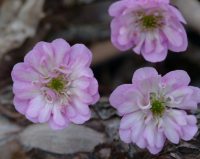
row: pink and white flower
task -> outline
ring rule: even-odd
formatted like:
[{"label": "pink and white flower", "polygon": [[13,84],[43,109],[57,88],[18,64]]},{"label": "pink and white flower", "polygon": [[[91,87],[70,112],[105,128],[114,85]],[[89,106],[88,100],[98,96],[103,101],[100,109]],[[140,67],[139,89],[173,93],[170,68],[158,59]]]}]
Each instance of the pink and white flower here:
[{"label": "pink and white flower", "polygon": [[117,109],[122,118],[119,131],[120,137],[124,142],[129,143],[134,143],[141,148],[146,148],[153,154],[159,153],[162,149],[167,138],[171,142],[177,144],[179,143],[180,139],[187,141],[192,139],[196,133],[198,129],[196,124],[197,120],[194,115],[189,115],[186,110],[193,110],[197,109],[197,105],[200,101],[200,89],[192,86],[187,86],[190,82],[190,78],[186,72],[182,70],[178,70],[174,71],[168,73],[162,77],[157,72],[154,68],[147,67],[136,70],[132,79],[132,84],[125,84],[118,87],[114,91],[111,95],[109,100],[112,106]]},{"label": "pink and white flower", "polygon": [[137,55],[141,54],[147,61],[154,62],[159,62],[165,60],[167,55],[168,49],[175,52],[181,52],[186,50],[188,45],[187,35],[183,26],[182,23],[186,24],[186,22],[180,12],[176,8],[169,4],[169,0],[121,0],[112,4],[109,9],[109,13],[113,18],[111,25],[111,40],[114,46],[123,51],[133,48],[133,50]]},{"label": "pink and white flower", "polygon": [[14,98],[14,105],[17,111],[25,115],[30,121],[37,123],[48,123],[54,129],[62,129],[68,126],[70,122],[77,124],[81,124],[90,119],[91,112],[88,106],[95,103],[99,100],[98,85],[97,80],[94,78],[92,70],[89,68],[92,60],[92,54],[88,48],[81,44],[76,44],[71,47],[64,39],[56,39],[52,43],[42,42],[37,43],[35,47],[25,56],[24,62],[16,64],[13,69],[12,72]]}]

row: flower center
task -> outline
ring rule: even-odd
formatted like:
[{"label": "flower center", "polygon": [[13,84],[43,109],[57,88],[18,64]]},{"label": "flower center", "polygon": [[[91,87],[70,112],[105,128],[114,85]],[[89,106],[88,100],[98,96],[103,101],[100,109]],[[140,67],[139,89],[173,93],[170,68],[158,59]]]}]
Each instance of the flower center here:
[{"label": "flower center", "polygon": [[151,15],[146,15],[148,16],[144,16],[142,19],[142,23],[144,27],[149,28],[155,28],[157,25],[157,21],[155,16]]},{"label": "flower center", "polygon": [[140,20],[141,24],[144,29],[154,29],[162,25],[162,15],[161,17],[160,13],[154,12],[156,13],[148,15],[144,14],[142,15]]},{"label": "flower center", "polygon": [[61,77],[56,77],[58,78],[53,78],[47,85],[47,87],[57,92],[60,92],[64,90],[65,86],[65,82],[63,78]]},{"label": "flower center", "polygon": [[158,116],[162,116],[163,112],[164,112],[165,108],[164,102],[157,99],[153,99],[151,102],[152,108],[151,106],[151,110],[153,114],[153,115]]}]

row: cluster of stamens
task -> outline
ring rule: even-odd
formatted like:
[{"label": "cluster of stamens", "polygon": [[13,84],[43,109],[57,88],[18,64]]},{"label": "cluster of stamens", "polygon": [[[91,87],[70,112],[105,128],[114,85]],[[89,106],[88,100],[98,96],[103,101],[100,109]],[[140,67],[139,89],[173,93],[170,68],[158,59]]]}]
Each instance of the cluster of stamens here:
[{"label": "cluster of stamens", "polygon": [[47,87],[53,90],[58,93],[63,92],[64,88],[65,88],[66,82],[63,77],[56,77],[58,78],[53,78],[50,80],[51,81],[47,83]]},{"label": "cluster of stamens", "polygon": [[54,77],[48,80],[48,82],[43,85],[43,87],[42,91],[45,98],[48,102],[58,102],[58,101],[62,103],[66,103],[68,100],[69,96],[68,91],[69,83],[67,79],[62,75],[58,75],[57,77]]},{"label": "cluster of stamens", "polygon": [[149,14],[144,13],[146,12],[139,12],[138,15],[139,18],[138,21],[140,25],[143,29],[144,30],[150,30],[158,28],[162,26],[163,24],[163,16],[157,11]]},{"label": "cluster of stamens", "polygon": [[156,94],[152,93],[151,95],[150,93],[151,108],[151,112],[152,112],[154,116],[158,117],[162,116],[165,110],[166,104],[165,106],[165,102],[162,96],[160,97],[156,96]]}]

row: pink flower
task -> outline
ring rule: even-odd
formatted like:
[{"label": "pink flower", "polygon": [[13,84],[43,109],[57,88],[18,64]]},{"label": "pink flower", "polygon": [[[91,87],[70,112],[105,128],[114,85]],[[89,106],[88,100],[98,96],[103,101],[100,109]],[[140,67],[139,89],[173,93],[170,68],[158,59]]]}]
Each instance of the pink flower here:
[{"label": "pink flower", "polygon": [[185,110],[190,110],[197,109],[197,105],[200,101],[200,89],[196,87],[188,86],[190,78],[186,72],[181,70],[173,71],[166,74],[165,76],[161,77],[154,68],[146,67],[137,70],[133,75],[132,84],[125,84],[118,87],[113,92],[110,97],[110,102],[113,107],[117,109],[122,118],[119,131],[120,137],[124,142],[129,143],[134,143],[141,148],[147,148],[152,154],[156,154],[161,151],[164,145],[166,138],[173,143],[178,144],[180,139],[187,140],[185,141],[191,140],[196,133],[198,129],[196,125],[197,121],[194,115],[188,115]]},{"label": "pink flower", "polygon": [[54,129],[62,129],[68,126],[70,122],[77,124],[81,124],[90,119],[91,115],[91,112],[88,105],[96,103],[99,99],[98,86],[97,80],[94,78],[92,70],[89,68],[92,60],[92,54],[88,48],[81,44],[76,44],[71,47],[64,39],[58,39],[50,43],[44,42],[40,42],[26,55],[23,63],[19,63],[14,66],[12,73],[12,78],[14,82],[13,86],[14,98],[14,105],[17,111],[25,115],[30,121],[37,123],[48,123]]},{"label": "pink flower", "polygon": [[186,23],[180,12],[174,7],[169,4],[169,0],[121,0],[111,5],[109,9],[109,13],[113,18],[111,25],[111,40],[114,46],[123,51],[133,48],[133,51],[138,54],[141,54],[147,61],[154,62],[159,62],[164,60],[167,55],[168,49],[175,52],[181,52],[186,50],[188,45],[187,35],[183,26],[181,23]]}]

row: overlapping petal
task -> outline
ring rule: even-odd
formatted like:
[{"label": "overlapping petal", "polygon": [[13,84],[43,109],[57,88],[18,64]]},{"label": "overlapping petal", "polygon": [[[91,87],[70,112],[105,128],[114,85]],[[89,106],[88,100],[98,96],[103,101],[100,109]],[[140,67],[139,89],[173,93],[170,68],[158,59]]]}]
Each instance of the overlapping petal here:
[{"label": "overlapping petal", "polygon": [[39,42],[25,57],[24,62],[15,65],[12,71],[13,87],[13,91],[15,95],[14,99],[14,103],[16,110],[25,115],[31,122],[48,123],[54,129],[62,129],[66,127],[71,123],[81,124],[90,119],[91,113],[89,106],[96,103],[99,99],[98,87],[98,83],[94,76],[90,66],[92,58],[92,53],[84,44],[76,44],[71,46],[63,39],[57,39],[50,43],[46,42]]},{"label": "overlapping petal", "polygon": [[[187,35],[182,23],[186,23],[184,18],[178,9],[169,4],[169,0],[121,0],[112,4],[109,9],[109,13],[113,18],[111,24],[111,40],[114,46],[123,52],[132,48],[135,53],[143,56],[145,60],[152,62],[159,62],[165,60],[167,56],[168,50],[176,52],[182,52],[187,49],[188,43]],[[143,21],[146,17],[151,19],[149,19],[147,24]]]},{"label": "overlapping petal", "polygon": [[133,76],[132,84],[125,84],[117,87],[113,92],[110,97],[110,103],[118,112],[122,117],[120,124],[119,133],[121,140],[127,143],[132,143],[136,144],[139,148],[146,148],[153,154],[157,154],[162,150],[165,143],[166,139],[175,144],[178,144],[181,139],[188,141],[192,139],[196,133],[198,129],[196,124],[197,120],[195,116],[187,114],[187,110],[197,109],[197,105],[200,101],[200,89],[196,87],[188,86],[190,82],[190,78],[186,71],[179,70],[173,71],[168,73],[162,77],[154,68],[150,67],[144,67],[136,70]]}]

